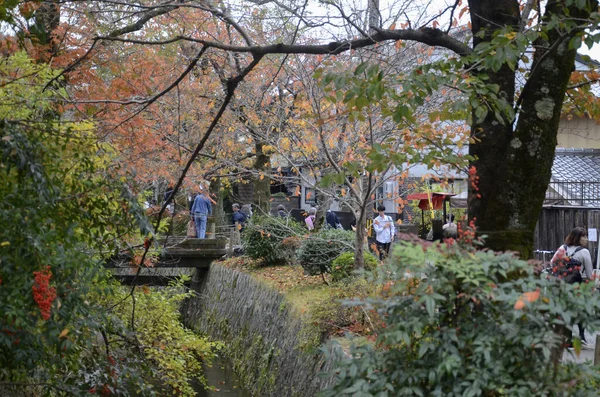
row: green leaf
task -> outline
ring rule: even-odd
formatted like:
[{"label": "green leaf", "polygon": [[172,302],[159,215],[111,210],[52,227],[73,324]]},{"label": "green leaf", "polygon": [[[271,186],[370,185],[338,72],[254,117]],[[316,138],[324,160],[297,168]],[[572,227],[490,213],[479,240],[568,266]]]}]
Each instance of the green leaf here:
[{"label": "green leaf", "polygon": [[367,62],[363,62],[360,64],[355,68],[354,75],[357,76],[363,73],[369,65],[369,63]]},{"label": "green leaf", "polygon": [[578,34],[569,41],[569,43],[568,48],[571,50],[575,49],[576,50],[580,48],[581,47],[582,39],[581,35],[579,34]]}]

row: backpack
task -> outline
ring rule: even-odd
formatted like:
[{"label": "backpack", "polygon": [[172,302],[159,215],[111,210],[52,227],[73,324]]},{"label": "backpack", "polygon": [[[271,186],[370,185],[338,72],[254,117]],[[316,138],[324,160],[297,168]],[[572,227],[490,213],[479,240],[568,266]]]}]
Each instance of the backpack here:
[{"label": "backpack", "polygon": [[[567,283],[582,283],[582,278],[580,270],[582,267],[582,262],[572,257],[579,251],[583,249],[583,247],[577,247],[571,255],[567,256],[568,260],[563,260],[563,263],[559,266],[554,266],[552,269],[552,275],[559,278],[563,279]],[[566,254],[567,248],[566,243],[563,247]]]}]

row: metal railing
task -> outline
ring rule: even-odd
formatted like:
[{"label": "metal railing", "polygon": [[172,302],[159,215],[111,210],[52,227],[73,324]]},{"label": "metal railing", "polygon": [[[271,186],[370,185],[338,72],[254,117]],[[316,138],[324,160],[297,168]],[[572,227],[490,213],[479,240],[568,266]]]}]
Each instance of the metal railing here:
[{"label": "metal railing", "polygon": [[554,181],[549,183],[544,202],[544,204],[583,206],[600,206],[600,181]]},{"label": "metal railing", "polygon": [[540,250],[535,250],[533,251],[534,255],[534,259],[538,260],[544,264],[548,264],[552,258],[554,254],[554,251]]}]

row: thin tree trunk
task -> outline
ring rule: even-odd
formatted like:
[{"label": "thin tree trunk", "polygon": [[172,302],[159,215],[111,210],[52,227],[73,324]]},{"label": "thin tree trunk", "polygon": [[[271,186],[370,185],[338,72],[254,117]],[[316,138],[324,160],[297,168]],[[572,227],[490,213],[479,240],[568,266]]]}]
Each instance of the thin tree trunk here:
[{"label": "thin tree trunk", "polygon": [[271,171],[270,160],[270,156],[264,153],[263,149],[265,145],[261,142],[257,142],[255,146],[256,156],[253,169],[259,174],[254,179],[254,204],[257,208],[257,214],[269,214],[270,210],[270,175]]},{"label": "thin tree trunk", "polygon": [[356,225],[355,252],[355,256],[354,269],[364,269],[364,250],[366,233],[365,228],[365,222],[364,215],[357,219]]}]

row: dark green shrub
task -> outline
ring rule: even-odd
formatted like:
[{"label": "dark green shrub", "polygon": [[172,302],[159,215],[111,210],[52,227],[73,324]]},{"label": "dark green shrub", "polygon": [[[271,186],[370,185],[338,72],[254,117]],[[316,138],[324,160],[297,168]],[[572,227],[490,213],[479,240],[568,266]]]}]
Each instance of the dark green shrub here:
[{"label": "dark green shrub", "polygon": [[283,251],[282,255],[288,258],[287,262],[294,265],[297,261],[297,254],[303,240],[303,236],[291,236],[282,240],[281,247]]},{"label": "dark green shrub", "polygon": [[[335,258],[331,264],[331,268],[330,272],[332,277],[332,281],[339,281],[350,277],[354,268],[355,255],[354,252],[345,252]],[[368,252],[363,252],[365,270],[372,270],[377,266],[378,262],[375,256]]]},{"label": "dark green shrub", "polygon": [[342,253],[354,250],[355,234],[351,231],[334,229],[322,230],[316,233],[309,235],[302,243],[298,252],[298,259],[300,264],[309,275],[317,275],[330,272],[331,262]]},{"label": "dark green shrub", "polygon": [[289,218],[276,217],[267,215],[269,216],[253,216],[251,222],[247,222],[244,230],[242,234],[242,240],[245,252],[249,256],[254,259],[261,259],[265,265],[291,263],[295,258],[294,245],[290,243],[295,237],[300,236],[306,232],[305,228],[293,219]]},{"label": "dark green shrub", "polygon": [[[427,247],[406,242],[398,244],[391,259],[367,276],[370,285],[381,285],[382,295],[353,303],[376,310],[384,324],[377,327],[378,336],[375,342],[351,347],[332,371],[335,377],[335,387],[324,392],[324,396],[376,395],[415,396],[596,396],[600,372],[589,363],[577,363],[568,358],[562,359],[565,341],[565,327],[569,332],[574,324],[580,323],[588,330],[598,330],[600,320],[597,315],[600,305],[594,283],[570,284],[535,274],[533,266],[509,253],[495,253],[491,251],[468,251],[455,244],[451,246],[436,244]],[[577,353],[578,339],[574,339],[575,351],[564,353],[572,357]]]}]

